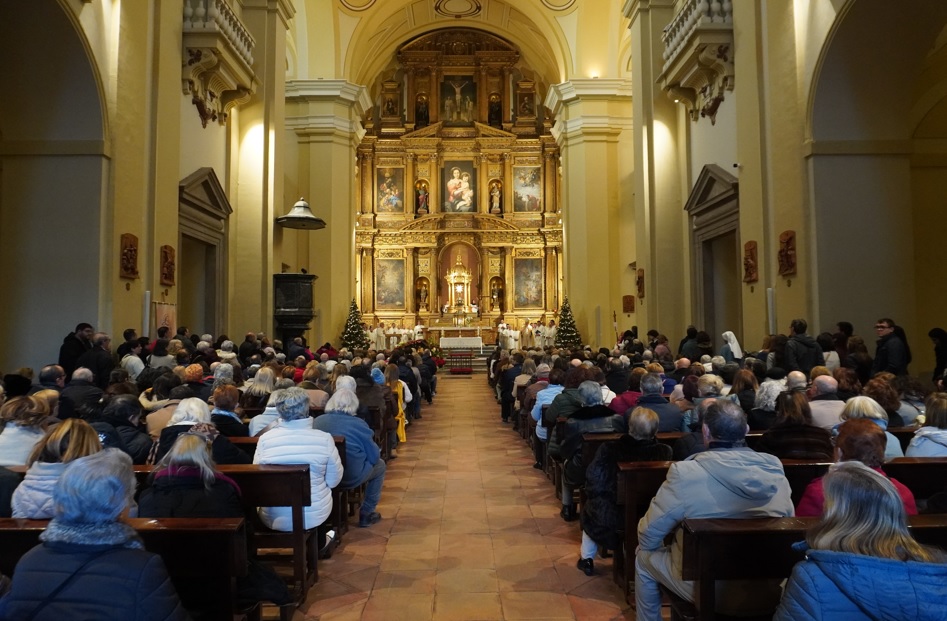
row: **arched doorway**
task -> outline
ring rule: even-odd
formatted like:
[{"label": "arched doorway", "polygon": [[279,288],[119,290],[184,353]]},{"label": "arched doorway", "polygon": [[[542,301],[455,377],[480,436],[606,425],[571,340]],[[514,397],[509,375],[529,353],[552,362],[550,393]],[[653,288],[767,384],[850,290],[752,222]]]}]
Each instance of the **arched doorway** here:
[{"label": "arched doorway", "polygon": [[[918,335],[943,322],[941,310],[947,303],[947,291],[930,283],[940,282],[939,251],[947,221],[942,198],[947,182],[947,79],[943,78],[947,64],[944,30],[947,19],[947,3],[902,3],[894,10],[882,0],[860,0],[848,3],[839,13],[822,53],[813,82],[809,120],[811,142],[808,166],[811,202],[811,236],[815,240],[813,277],[817,325],[830,326],[840,320],[852,321],[858,333],[867,334],[875,318],[888,315],[906,328],[912,341],[920,345]],[[914,374],[932,367],[927,348],[916,348]]]},{"label": "arched doorway", "polygon": [[4,67],[0,78],[0,182],[0,265],[0,287],[5,300],[0,306],[0,320],[7,328],[7,345],[0,350],[0,368],[29,365],[38,368],[58,358],[58,340],[81,321],[92,323],[100,330],[108,330],[108,281],[118,276],[114,258],[108,256],[110,233],[105,216],[110,162],[106,153],[107,131],[99,82],[80,31],[60,3],[49,0],[27,3],[5,3],[0,10],[0,54]]}]

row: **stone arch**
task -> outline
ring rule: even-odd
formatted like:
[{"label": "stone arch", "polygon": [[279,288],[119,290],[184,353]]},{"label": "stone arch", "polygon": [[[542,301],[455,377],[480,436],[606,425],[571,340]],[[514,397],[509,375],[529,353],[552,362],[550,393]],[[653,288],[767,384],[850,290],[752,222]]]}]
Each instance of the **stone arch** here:
[{"label": "stone arch", "polygon": [[[926,284],[938,280],[935,253],[947,221],[942,209],[942,189],[947,183],[947,150],[941,146],[947,136],[947,82],[936,77],[931,64],[947,68],[943,33],[947,18],[947,5],[940,3],[905,3],[893,6],[880,0],[861,0],[844,5],[835,18],[817,62],[810,89],[807,126],[811,141],[808,156],[811,233],[814,240],[813,273],[818,325],[829,326],[843,317],[865,330],[877,316],[893,316],[913,337],[938,323],[936,309],[947,303],[947,294]],[[859,266],[854,270],[832,269],[842,265]],[[928,367],[923,359],[912,371]]]},{"label": "stone arch", "polygon": [[107,119],[102,84],[89,44],[71,9],[62,2],[11,3],[0,10],[0,56],[4,65],[0,82],[0,162],[0,263],[13,267],[0,272],[0,288],[6,293],[0,316],[5,325],[16,326],[0,356],[0,367],[9,368],[14,362],[39,367],[57,358],[56,337],[68,333],[80,320],[95,324],[97,329],[108,331],[110,279],[118,279],[117,253],[117,236],[108,225],[109,205],[108,181],[110,172]]}]

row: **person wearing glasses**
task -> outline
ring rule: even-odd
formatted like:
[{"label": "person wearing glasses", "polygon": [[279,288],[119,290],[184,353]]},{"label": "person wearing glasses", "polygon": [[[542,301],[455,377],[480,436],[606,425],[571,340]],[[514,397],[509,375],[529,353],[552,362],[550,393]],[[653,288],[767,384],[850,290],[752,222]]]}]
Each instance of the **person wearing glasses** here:
[{"label": "person wearing glasses", "polygon": [[911,361],[910,349],[907,344],[903,329],[899,328],[892,319],[883,318],[876,321],[875,330],[878,337],[876,352],[872,368],[872,375],[882,372],[890,372],[899,376],[908,374],[907,366]]}]

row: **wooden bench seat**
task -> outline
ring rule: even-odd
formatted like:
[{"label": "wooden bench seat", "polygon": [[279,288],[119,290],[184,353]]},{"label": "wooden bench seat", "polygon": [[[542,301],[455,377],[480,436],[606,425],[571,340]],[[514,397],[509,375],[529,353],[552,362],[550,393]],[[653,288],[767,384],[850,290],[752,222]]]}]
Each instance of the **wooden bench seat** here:
[{"label": "wooden bench seat", "polygon": [[914,495],[916,499],[922,500],[930,498],[933,494],[947,490],[947,458],[927,457],[918,458],[904,457],[894,459],[884,464],[882,468],[888,476],[897,480],[908,488]]},{"label": "wooden bench seat", "polygon": [[[253,541],[255,549],[287,548],[292,550],[293,586],[297,599],[301,601],[310,586],[318,580],[317,556],[320,545],[311,541],[315,537],[316,529],[305,530],[303,507],[311,505],[310,471],[308,464],[279,465],[241,464],[237,465],[219,465],[218,469],[237,483],[242,491],[241,498],[248,516],[254,523]],[[272,530],[264,526],[258,517],[257,507],[278,506],[291,507],[293,530],[286,532]],[[138,465],[134,467],[140,488],[146,486],[153,467]]]},{"label": "wooden bench seat", "polygon": [[[638,544],[637,535],[638,522],[647,511],[652,500],[665,480],[670,466],[675,462],[619,462],[618,489],[618,503],[623,507],[624,527],[619,534],[623,544],[623,554],[616,554],[616,561],[613,567],[613,577],[628,595],[633,578],[634,554]],[[812,479],[825,474],[831,464],[827,462],[820,462],[800,460],[782,460],[785,475],[790,484],[793,503],[798,503],[806,487]]]},{"label": "wooden bench seat", "polygon": [[[818,522],[819,518],[793,518],[711,519],[688,519],[683,522],[682,579],[695,581],[695,602],[691,603],[676,597],[672,598],[673,618],[709,621],[718,617],[715,610],[715,580],[765,579],[788,579],[796,562],[802,560],[802,555],[791,548],[793,543],[805,540],[806,531]],[[923,515],[908,517],[910,531],[919,542],[943,548],[947,545],[947,515]]]},{"label": "wooden bench seat", "polygon": [[[156,519],[132,518],[123,520],[135,529],[143,541],[146,549],[161,556],[183,605],[191,611],[200,611],[208,619],[228,619],[245,615],[235,610],[236,578],[247,574],[247,550],[245,521],[241,518],[168,518]],[[39,543],[39,535],[48,526],[49,520],[26,520],[0,517],[0,572],[11,576],[19,559],[28,551]],[[249,618],[258,618],[258,607]]]}]

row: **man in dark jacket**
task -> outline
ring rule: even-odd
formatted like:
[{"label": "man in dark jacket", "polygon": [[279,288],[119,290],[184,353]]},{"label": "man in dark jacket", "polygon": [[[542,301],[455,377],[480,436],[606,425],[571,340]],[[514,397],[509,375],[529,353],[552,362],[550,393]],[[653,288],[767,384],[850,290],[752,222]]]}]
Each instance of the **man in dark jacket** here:
[{"label": "man in dark jacket", "polygon": [[656,373],[649,373],[642,377],[640,386],[642,395],[638,400],[637,405],[653,410],[659,416],[659,423],[658,432],[675,432],[682,431],[683,414],[678,406],[670,403],[663,397],[664,385],[660,375]]},{"label": "man in dark jacket", "polygon": [[620,395],[628,389],[628,382],[630,374],[630,370],[624,366],[622,360],[618,357],[613,357],[608,359],[606,375],[606,384],[616,395]]},{"label": "man in dark jacket", "polygon": [[79,366],[77,362],[80,356],[93,348],[91,341],[95,329],[88,323],[79,323],[76,327],[74,332],[69,333],[63,340],[59,353],[58,364],[66,371],[66,381],[70,380],[75,369]]},{"label": "man in dark jacket", "polygon": [[688,326],[685,338],[681,341],[678,353],[678,357],[683,357],[693,361],[700,359],[700,353],[697,342],[698,330],[693,326]]},{"label": "man in dark jacket", "polygon": [[123,441],[126,451],[132,458],[134,464],[145,464],[153,442],[152,438],[144,431],[140,424],[141,416],[143,412],[137,397],[133,395],[118,395],[113,397],[103,411],[102,420],[112,426]]},{"label": "man in dark jacket", "polygon": [[785,348],[784,367],[786,371],[800,371],[808,377],[812,367],[824,365],[824,358],[822,350],[814,338],[806,334],[807,322],[803,319],[793,319],[790,325],[790,337]]},{"label": "man in dark jacket", "polygon": [[103,390],[108,387],[110,373],[116,365],[115,360],[111,352],[111,340],[109,335],[105,333],[95,333],[92,342],[93,347],[79,357],[77,364],[81,367],[85,367],[93,372],[95,385]]},{"label": "man in dark jacket", "polygon": [[881,372],[890,372],[896,375],[907,375],[907,368],[910,361],[909,351],[905,342],[896,332],[896,325],[893,320],[884,317],[876,322],[875,328],[878,338],[876,352],[872,367],[872,375]]},{"label": "man in dark jacket", "polygon": [[84,405],[95,405],[101,398],[104,392],[94,384],[92,371],[80,366],[74,373],[72,379],[62,392],[60,397],[58,417],[63,420],[78,416],[79,409]]},{"label": "man in dark jacket", "polygon": [[515,379],[522,373],[522,365],[524,361],[524,357],[521,353],[517,353],[512,356],[513,365],[504,371],[500,379],[501,385],[501,415],[503,423],[508,423],[513,413],[513,409],[516,397],[513,392]]}]

